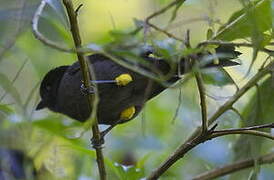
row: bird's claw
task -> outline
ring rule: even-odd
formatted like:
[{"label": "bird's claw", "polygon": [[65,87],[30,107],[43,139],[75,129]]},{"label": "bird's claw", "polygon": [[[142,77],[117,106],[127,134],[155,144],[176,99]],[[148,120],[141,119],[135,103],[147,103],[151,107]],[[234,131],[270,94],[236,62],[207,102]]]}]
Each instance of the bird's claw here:
[{"label": "bird's claw", "polygon": [[[105,135],[101,135],[99,139],[95,139],[93,136],[91,139],[91,143],[94,149],[99,149],[103,147],[101,146],[105,143],[104,136]],[[100,134],[102,134],[101,132]]]},{"label": "bird's claw", "polygon": [[83,95],[94,94],[94,88],[92,86],[88,88],[84,86],[86,85],[82,84],[81,85],[80,89],[81,91],[81,92]]}]

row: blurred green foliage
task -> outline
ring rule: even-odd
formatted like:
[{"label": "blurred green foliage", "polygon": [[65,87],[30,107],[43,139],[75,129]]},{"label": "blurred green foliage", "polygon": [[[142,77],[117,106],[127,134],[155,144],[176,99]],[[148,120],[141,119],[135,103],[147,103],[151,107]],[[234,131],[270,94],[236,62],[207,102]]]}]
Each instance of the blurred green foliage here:
[{"label": "blurred green foliage", "polygon": [[[51,68],[61,65],[73,63],[77,57],[73,54],[65,53],[46,46],[33,37],[31,26],[31,20],[39,2],[38,0],[0,0],[0,144],[0,148],[14,149],[22,151],[25,155],[33,160],[33,165],[37,172],[37,179],[98,179],[95,153],[90,144],[91,132],[84,129],[81,123],[72,120],[65,116],[45,110],[38,112],[33,111],[38,101],[38,86],[42,78]],[[241,87],[259,68],[268,56],[264,53],[256,53],[262,48],[268,46],[273,38],[273,0],[255,0],[246,6],[245,1],[231,0],[190,0],[183,4],[179,4],[171,10],[155,18],[152,22],[182,38],[185,31],[189,28],[191,44],[195,45],[207,38],[219,39],[228,41],[246,39],[257,44],[254,48],[256,56],[243,48],[239,50],[245,54],[241,57],[242,65],[228,70],[216,69],[202,71],[206,85],[209,116],[235,92],[235,82]],[[190,72],[177,84],[149,102],[141,114],[132,121],[118,126],[107,136],[104,151],[109,179],[137,180],[146,176],[173,152],[175,148],[181,144],[201,122],[199,101],[196,83]],[[84,44],[103,49],[115,55],[119,55],[129,59],[133,62],[142,60],[136,56],[139,46],[147,43],[153,44],[157,51],[155,55],[162,56],[175,63],[179,57],[201,49],[184,49],[179,42],[167,38],[157,31],[132,33],[138,26],[142,26],[142,19],[171,2],[171,0],[137,1],[98,1],[92,0],[88,1],[74,0],[75,6],[83,5],[78,14],[82,36]],[[162,179],[189,179],[198,174],[220,165],[224,165],[239,159],[249,157],[257,157],[272,150],[274,145],[269,140],[244,136],[229,136],[211,141],[197,147],[165,173]],[[229,111],[218,119],[219,128],[234,128],[273,122],[273,79],[269,77],[261,82],[238,101],[235,106],[242,115],[240,118],[235,112]],[[48,0],[49,4],[44,11],[39,24],[39,30],[48,38],[71,48],[73,45],[65,12],[60,1],[54,0]],[[268,165],[251,169],[235,174],[230,179],[247,179],[250,175],[259,179],[274,179],[274,165]],[[253,69],[246,77],[245,74],[251,62],[256,59]],[[136,28],[133,22],[133,18],[139,19]],[[232,21],[236,22],[227,28]],[[130,48],[133,44],[135,48]]]}]

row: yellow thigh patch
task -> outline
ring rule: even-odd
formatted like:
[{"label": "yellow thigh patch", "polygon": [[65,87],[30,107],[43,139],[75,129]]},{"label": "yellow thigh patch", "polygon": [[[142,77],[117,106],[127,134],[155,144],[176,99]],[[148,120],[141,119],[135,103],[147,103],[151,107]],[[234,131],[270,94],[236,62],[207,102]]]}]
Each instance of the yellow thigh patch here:
[{"label": "yellow thigh patch", "polygon": [[123,111],[122,111],[120,116],[121,120],[126,120],[131,119],[134,115],[136,111],[134,106],[132,106],[128,108]]}]

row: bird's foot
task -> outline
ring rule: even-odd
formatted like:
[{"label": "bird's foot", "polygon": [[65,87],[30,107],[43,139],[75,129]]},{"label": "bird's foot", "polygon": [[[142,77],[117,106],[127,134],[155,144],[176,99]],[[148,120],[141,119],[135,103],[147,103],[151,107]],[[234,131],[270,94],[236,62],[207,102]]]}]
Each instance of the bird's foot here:
[{"label": "bird's foot", "polygon": [[94,94],[94,88],[92,86],[89,88],[85,87],[84,83],[83,85],[82,83],[80,88],[81,92],[83,95]]},{"label": "bird's foot", "polygon": [[133,81],[133,80],[130,74],[125,74],[127,73],[123,74],[122,74],[115,78],[116,82],[117,85],[120,86],[125,86],[132,81]]},{"label": "bird's foot", "polygon": [[92,144],[94,148],[103,147],[101,146],[105,143],[104,139],[107,134],[121,121],[118,121],[118,122],[112,125],[106,129],[104,131],[100,132],[100,138],[101,139],[97,140],[93,137],[91,140],[91,144]]},{"label": "bird's foot", "polygon": [[99,139],[95,139],[94,136],[91,140],[92,147],[95,149],[101,149],[102,148],[104,143],[105,143],[104,136],[100,136],[100,138]]}]

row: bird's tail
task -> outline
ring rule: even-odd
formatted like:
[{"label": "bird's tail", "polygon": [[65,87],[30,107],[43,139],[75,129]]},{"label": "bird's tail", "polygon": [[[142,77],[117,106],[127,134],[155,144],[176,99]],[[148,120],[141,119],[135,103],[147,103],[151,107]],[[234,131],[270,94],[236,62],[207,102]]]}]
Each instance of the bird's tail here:
[{"label": "bird's tail", "polygon": [[227,46],[219,46],[219,47],[215,49],[215,53],[204,52],[193,55],[191,55],[190,59],[189,57],[185,57],[181,59],[180,64],[179,66],[182,74],[189,72],[192,68],[193,66],[198,64],[198,67],[202,69],[206,68],[217,67],[226,67],[231,66],[240,65],[240,63],[234,60],[243,53],[241,53],[235,50],[235,47],[225,45]]},{"label": "bird's tail", "polygon": [[200,59],[200,61],[206,61],[203,63],[206,63],[204,67],[224,67],[231,66],[240,65],[240,63],[235,61],[235,59],[237,59],[239,55],[243,54],[237,51],[236,51],[234,46],[226,46],[222,45],[215,49],[215,53],[213,54],[209,54],[207,53],[198,59]]}]

